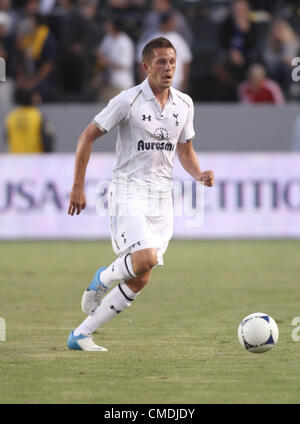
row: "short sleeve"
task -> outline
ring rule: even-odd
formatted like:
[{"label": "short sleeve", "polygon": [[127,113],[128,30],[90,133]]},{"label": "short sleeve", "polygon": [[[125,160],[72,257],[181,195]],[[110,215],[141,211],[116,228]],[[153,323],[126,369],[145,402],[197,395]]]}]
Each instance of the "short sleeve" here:
[{"label": "short sleeve", "polygon": [[101,130],[105,130],[107,132],[119,124],[125,119],[129,112],[130,107],[128,99],[125,94],[125,91],[122,92],[110,100],[106,107],[98,114],[94,117],[93,121]]},{"label": "short sleeve", "polygon": [[194,111],[194,107],[192,99],[189,96],[189,102],[188,100],[189,107],[187,115],[186,123],[185,124],[178,139],[179,143],[186,143],[187,141],[192,139],[195,135],[194,126],[193,127]]}]

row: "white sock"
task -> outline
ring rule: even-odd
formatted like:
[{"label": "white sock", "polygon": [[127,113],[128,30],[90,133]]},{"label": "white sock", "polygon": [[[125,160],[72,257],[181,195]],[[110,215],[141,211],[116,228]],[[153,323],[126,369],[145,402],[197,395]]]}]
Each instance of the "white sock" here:
[{"label": "white sock", "polygon": [[132,302],[136,297],[140,293],[135,293],[127,286],[125,282],[122,282],[115,287],[105,296],[100,305],[96,309],[93,314],[87,317],[74,331],[74,335],[77,336],[82,333],[85,334],[91,334],[99,327],[111,320],[126,308],[130,306]]},{"label": "white sock", "polygon": [[137,276],[135,275],[133,268],[132,261],[130,253],[128,253],[119,257],[109,266],[105,270],[101,272],[101,280],[109,289],[116,281],[123,280],[127,280]]}]

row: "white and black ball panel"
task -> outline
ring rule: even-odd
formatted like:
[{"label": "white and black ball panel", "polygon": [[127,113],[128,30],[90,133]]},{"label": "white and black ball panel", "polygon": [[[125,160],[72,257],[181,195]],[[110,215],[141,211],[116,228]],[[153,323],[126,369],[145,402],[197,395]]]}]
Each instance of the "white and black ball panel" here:
[{"label": "white and black ball panel", "polygon": [[267,314],[259,312],[248,315],[244,318],[240,324],[238,328],[238,338],[241,345],[247,350],[254,353],[262,353],[267,351],[274,347],[278,340],[279,334],[278,328],[276,322]]}]

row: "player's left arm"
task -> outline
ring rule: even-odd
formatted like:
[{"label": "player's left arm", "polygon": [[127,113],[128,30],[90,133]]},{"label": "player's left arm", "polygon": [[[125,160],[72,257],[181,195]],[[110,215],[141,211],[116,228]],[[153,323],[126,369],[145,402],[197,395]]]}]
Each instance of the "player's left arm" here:
[{"label": "player's left arm", "polygon": [[187,143],[177,143],[177,152],[179,160],[184,169],[197,181],[201,181],[207,186],[212,187],[214,184],[214,172],[211,170],[201,171],[196,152],[194,150],[192,142],[188,141]]}]

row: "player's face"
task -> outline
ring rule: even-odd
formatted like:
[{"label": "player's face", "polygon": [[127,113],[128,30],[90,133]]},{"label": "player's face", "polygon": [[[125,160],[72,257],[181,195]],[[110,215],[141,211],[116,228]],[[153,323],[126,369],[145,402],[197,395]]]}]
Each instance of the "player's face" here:
[{"label": "player's face", "polygon": [[153,51],[151,60],[147,63],[144,64],[146,72],[147,71],[149,82],[153,88],[160,90],[167,89],[171,86],[176,66],[176,54],[173,48],[157,48],[153,50]]}]

